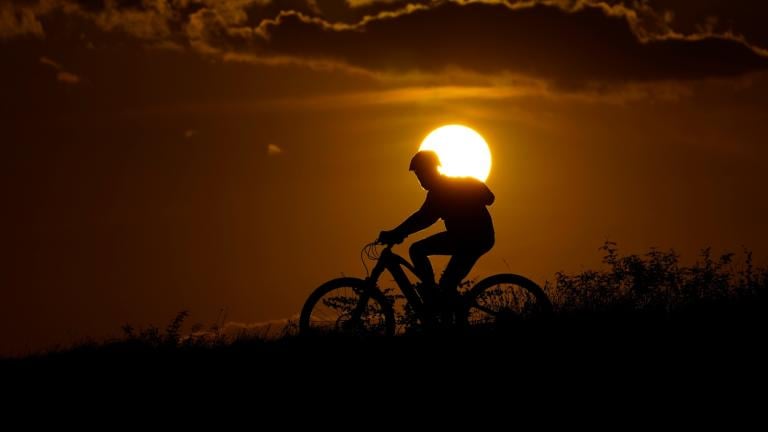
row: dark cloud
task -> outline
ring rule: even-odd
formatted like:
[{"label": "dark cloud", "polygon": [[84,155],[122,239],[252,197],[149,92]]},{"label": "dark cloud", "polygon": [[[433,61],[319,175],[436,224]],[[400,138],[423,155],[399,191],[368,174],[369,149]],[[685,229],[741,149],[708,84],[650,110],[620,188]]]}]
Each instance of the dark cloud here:
[{"label": "dark cloud", "polygon": [[44,65],[50,66],[58,71],[62,69],[61,65],[57,62],[54,61],[49,58],[45,57],[41,57],[40,59],[40,63]]},{"label": "dark cloud", "polygon": [[[410,3],[417,3],[404,0],[379,0],[373,1],[347,0],[343,1],[333,0],[317,0],[318,5],[323,16],[331,20],[339,22],[352,23],[358,22],[368,16],[375,16],[382,12],[397,10],[401,9]],[[422,1],[423,5],[430,2]]]},{"label": "dark cloud", "polygon": [[57,73],[56,77],[58,81],[63,83],[70,84],[77,84],[81,81],[79,76],[69,72],[61,71]]},{"label": "dark cloud", "polygon": [[559,7],[540,5],[514,9],[503,5],[446,3],[429,9],[421,9],[392,18],[375,19],[358,26],[336,26],[297,14],[284,14],[272,23],[263,26],[267,39],[265,46],[270,53],[306,57],[323,57],[378,71],[405,71],[414,69],[437,72],[453,66],[486,74],[509,72],[571,84],[583,83],[688,79],[737,75],[766,67],[768,61],[742,42],[721,37],[685,38],[670,37],[641,42],[625,16],[610,16],[600,7],[586,7],[573,11],[566,11]]},{"label": "dark cloud", "polygon": [[198,0],[149,1],[117,0],[74,2],[67,0],[3,4],[0,37],[9,38],[25,35],[44,36],[58,12],[89,22],[103,32],[120,33],[155,46],[173,47],[176,51],[187,47],[209,56],[269,65],[300,64],[316,68],[337,68],[356,73],[372,73],[378,76],[401,76],[411,72],[439,76],[447,70],[463,70],[486,76],[513,75],[553,82],[560,86],[581,87],[608,84],[737,76],[765,68],[768,54],[758,45],[749,45],[757,37],[748,37],[730,27],[692,24],[697,22],[712,23],[729,10],[743,23],[752,22],[736,7],[716,2],[721,8],[686,15],[668,7],[696,11],[695,3],[678,0],[666,4],[651,1],[633,3],[631,7],[615,0],[557,1],[443,1],[439,2],[292,0],[287,1],[245,0],[216,1]]},{"label": "dark cloud", "polygon": [[39,62],[43,65],[53,68],[56,72],[56,77],[57,81],[67,84],[78,84],[82,79],[77,75],[68,71],[64,70],[63,66],[59,63],[46,57],[41,57]]},{"label": "dark cloud", "polygon": [[267,145],[267,154],[271,156],[273,156],[278,155],[282,153],[282,148],[277,145],[273,143],[271,143]]},{"label": "dark cloud", "polygon": [[[684,34],[690,34],[713,33],[717,34],[730,33],[743,36],[745,40],[764,49],[768,48],[768,27],[765,23],[768,12],[768,2],[761,0],[742,0],[738,1],[726,0],[645,0],[644,5],[646,11],[655,11],[655,15],[664,17],[667,25],[671,30]],[[625,3],[621,0],[602,0],[608,3],[615,4]]]},{"label": "dark cloud", "polygon": [[44,37],[44,30],[42,24],[38,19],[37,12],[34,8],[25,7],[11,3],[0,3],[0,40],[26,36]]}]

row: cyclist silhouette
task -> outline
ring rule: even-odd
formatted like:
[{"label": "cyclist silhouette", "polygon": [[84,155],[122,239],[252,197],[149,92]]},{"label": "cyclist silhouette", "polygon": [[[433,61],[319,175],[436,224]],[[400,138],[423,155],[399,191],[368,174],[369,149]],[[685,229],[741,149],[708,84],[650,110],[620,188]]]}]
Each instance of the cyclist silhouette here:
[{"label": "cyclist silhouette", "polygon": [[[409,254],[419,279],[424,283],[424,290],[427,297],[437,295],[438,299],[427,299],[440,308],[444,311],[456,298],[458,285],[468,274],[479,258],[493,247],[495,240],[494,228],[491,217],[486,207],[494,202],[495,196],[482,181],[469,177],[450,177],[442,175],[438,169],[440,162],[436,153],[431,151],[419,151],[411,160],[409,170],[414,172],[422,186],[428,192],[425,201],[419,209],[393,230],[381,231],[378,241],[389,244],[401,243],[407,236],[433,225],[441,217],[447,230],[413,243],[409,250]],[[451,255],[450,259],[436,287],[432,265],[427,257],[432,255]],[[439,301],[443,305],[436,305],[434,301]]]}]

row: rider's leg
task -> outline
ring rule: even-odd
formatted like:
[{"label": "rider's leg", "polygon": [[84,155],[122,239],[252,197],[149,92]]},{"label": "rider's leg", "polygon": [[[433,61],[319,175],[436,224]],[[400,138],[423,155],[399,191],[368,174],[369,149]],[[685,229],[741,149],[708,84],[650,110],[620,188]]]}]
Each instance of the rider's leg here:
[{"label": "rider's leg", "polygon": [[461,252],[452,256],[447,265],[440,279],[439,286],[441,293],[448,293],[457,292],[458,285],[469,273],[474,265],[483,253],[465,253]]},{"label": "rider's leg", "polygon": [[460,282],[467,276],[478,259],[492,248],[494,244],[494,238],[484,239],[459,239],[455,241],[456,246],[456,250],[447,265],[441,277],[439,286],[442,293],[456,293]]},{"label": "rider's leg", "polygon": [[435,281],[434,271],[428,258],[431,255],[453,255],[456,251],[456,247],[455,243],[449,236],[447,232],[442,232],[413,243],[410,248],[409,253],[417,276],[423,282],[429,284],[434,285]]},{"label": "rider's leg", "polygon": [[451,257],[440,279],[439,286],[439,294],[442,298],[443,322],[447,324],[454,321],[454,314],[457,310],[459,300],[458,291],[458,285],[469,273],[479,258],[491,248],[489,247],[466,247],[459,251]]}]

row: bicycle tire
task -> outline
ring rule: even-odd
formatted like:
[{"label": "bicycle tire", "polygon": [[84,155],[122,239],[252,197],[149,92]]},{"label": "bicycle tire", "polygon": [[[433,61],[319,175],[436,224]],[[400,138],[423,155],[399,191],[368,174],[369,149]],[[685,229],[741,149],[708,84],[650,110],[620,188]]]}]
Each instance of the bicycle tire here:
[{"label": "bicycle tire", "polygon": [[465,297],[462,314],[463,324],[472,327],[491,327],[506,326],[526,320],[539,319],[551,316],[553,311],[552,303],[539,285],[529,279],[519,275],[507,273],[503,273],[488,277],[475,284]]},{"label": "bicycle tire", "polygon": [[[299,330],[301,335],[323,335],[342,334],[358,336],[392,336],[395,332],[395,318],[393,308],[389,301],[380,290],[370,287],[364,280],[357,278],[337,278],[326,282],[314,290],[306,300],[301,312],[299,324]],[[362,307],[359,311],[360,318],[353,320],[354,310],[358,307]],[[368,298],[363,308],[361,302],[364,296]]]}]

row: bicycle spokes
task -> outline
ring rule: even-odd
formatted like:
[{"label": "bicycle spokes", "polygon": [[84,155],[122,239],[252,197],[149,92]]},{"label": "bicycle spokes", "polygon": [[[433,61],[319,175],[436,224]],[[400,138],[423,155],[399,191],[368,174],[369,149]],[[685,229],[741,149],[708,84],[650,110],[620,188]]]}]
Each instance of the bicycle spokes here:
[{"label": "bicycle spokes", "polygon": [[541,314],[542,307],[535,295],[526,289],[514,283],[498,283],[482,291],[472,298],[468,310],[467,322],[471,325],[495,324],[495,325],[512,323],[534,317]]},{"label": "bicycle spokes", "polygon": [[382,305],[363,290],[351,287],[340,287],[333,290],[321,298],[313,309],[310,319],[311,326],[314,330],[322,332],[366,335],[383,333],[385,330],[386,316]]}]

